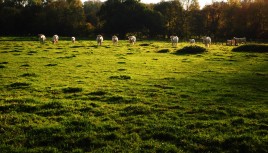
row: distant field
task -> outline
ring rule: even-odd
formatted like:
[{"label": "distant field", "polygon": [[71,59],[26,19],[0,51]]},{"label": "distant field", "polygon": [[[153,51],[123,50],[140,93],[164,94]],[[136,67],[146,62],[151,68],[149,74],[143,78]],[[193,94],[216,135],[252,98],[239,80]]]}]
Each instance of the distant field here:
[{"label": "distant field", "polygon": [[[174,54],[178,50],[190,44],[182,43],[173,48],[169,42],[142,41],[132,46],[125,41],[120,41],[118,46],[113,46],[111,41],[104,41],[103,46],[97,47],[95,41],[77,41],[74,45],[69,41],[60,41],[55,45],[48,41],[42,45],[36,40],[28,41],[7,41],[1,37],[0,46],[0,153],[24,152],[152,152],[231,152],[268,152],[268,53],[232,52],[233,46],[213,45],[204,53],[194,54]],[[204,47],[203,44],[196,45]]]}]

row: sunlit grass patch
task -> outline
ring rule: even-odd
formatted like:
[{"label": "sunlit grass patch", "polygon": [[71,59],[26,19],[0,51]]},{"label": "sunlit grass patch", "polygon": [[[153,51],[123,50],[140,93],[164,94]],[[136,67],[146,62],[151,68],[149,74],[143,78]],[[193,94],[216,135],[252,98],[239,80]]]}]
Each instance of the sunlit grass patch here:
[{"label": "sunlit grass patch", "polygon": [[[36,42],[1,42],[0,49],[5,48],[6,53],[2,53],[0,65],[6,66],[0,70],[0,136],[0,151],[5,152],[177,152],[266,152],[268,117],[266,109],[267,97],[267,54],[235,53],[231,51],[232,47],[214,44],[204,52],[182,56],[174,56],[174,52],[190,44],[181,42],[176,47],[171,47],[170,43],[159,41],[141,41],[134,45],[121,41],[118,46],[113,46],[110,41],[101,46],[97,47],[95,41],[82,41],[74,44],[63,40],[55,46],[51,42],[41,45],[36,39]],[[13,56],[15,50],[19,50],[20,56]],[[37,51],[30,56],[28,55],[28,51]]]}]

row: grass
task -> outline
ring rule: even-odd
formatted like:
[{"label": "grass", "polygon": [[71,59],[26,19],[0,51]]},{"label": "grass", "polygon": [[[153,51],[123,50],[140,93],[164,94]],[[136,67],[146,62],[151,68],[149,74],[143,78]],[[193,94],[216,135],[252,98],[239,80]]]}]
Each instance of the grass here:
[{"label": "grass", "polygon": [[[96,41],[77,41],[74,45],[69,41],[60,41],[55,45],[49,42],[42,45],[37,41],[25,41],[21,38],[17,41],[7,41],[2,37],[0,49],[0,152],[97,152],[177,152],[267,152],[268,134],[268,113],[267,102],[268,72],[267,53],[243,52],[232,52],[232,46],[218,45],[213,45],[204,52],[176,54],[179,49],[189,48],[187,43],[179,43],[177,47],[171,47],[171,43],[163,42],[146,41],[138,42],[133,46],[122,40],[116,47],[110,42],[105,40],[103,46],[96,46]],[[197,43],[197,48],[205,46]]]}]

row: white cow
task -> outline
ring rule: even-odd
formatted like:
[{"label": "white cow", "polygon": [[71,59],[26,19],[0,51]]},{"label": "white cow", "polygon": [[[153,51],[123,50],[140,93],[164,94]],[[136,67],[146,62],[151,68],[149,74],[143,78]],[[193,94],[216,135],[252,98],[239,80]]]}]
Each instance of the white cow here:
[{"label": "white cow", "polygon": [[103,41],[103,36],[101,35],[97,35],[96,42],[97,40],[97,45],[101,46]]},{"label": "white cow", "polygon": [[195,39],[189,39],[190,44],[193,45],[195,44]]},{"label": "white cow", "polygon": [[45,35],[41,34],[38,34],[39,40],[42,45],[44,43],[46,39]]},{"label": "white cow", "polygon": [[116,44],[117,45],[119,40],[117,36],[113,35],[115,36],[112,36],[112,41],[114,45]]},{"label": "white cow", "polygon": [[241,38],[238,38],[234,37],[233,39],[235,43],[236,46],[240,44],[245,44],[246,42],[246,38],[245,37]]},{"label": "white cow", "polygon": [[179,40],[178,36],[170,36],[171,42],[173,47],[177,46]]},{"label": "white cow", "polygon": [[134,45],[136,41],[136,37],[134,36],[129,36],[128,39],[129,39],[129,43],[133,45]]},{"label": "white cow", "polygon": [[52,43],[54,44],[58,43],[59,37],[58,35],[54,35],[52,38]]},{"label": "white cow", "polygon": [[75,37],[71,37],[72,44],[73,43],[75,43],[75,39],[76,41]]},{"label": "white cow", "polygon": [[204,43],[206,47],[210,47],[211,43],[211,38],[206,36],[201,39],[203,39],[203,43]]}]

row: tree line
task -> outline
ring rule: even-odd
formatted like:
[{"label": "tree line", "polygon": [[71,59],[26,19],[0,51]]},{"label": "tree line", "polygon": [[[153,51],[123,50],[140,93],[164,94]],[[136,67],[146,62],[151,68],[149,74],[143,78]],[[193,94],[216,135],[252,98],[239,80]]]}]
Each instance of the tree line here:
[{"label": "tree line", "polygon": [[99,0],[88,0],[83,3],[79,0],[0,0],[0,35],[14,35],[18,36],[23,35],[27,35],[34,36],[40,33],[48,35],[58,34],[64,36],[81,36],[85,37],[94,36],[97,34],[101,34],[109,36],[116,35],[123,37],[132,34],[145,38],[164,38],[170,35],[177,35],[181,38],[187,39],[190,38],[197,38],[203,36],[210,36],[216,39],[225,39],[234,37],[246,37],[249,39],[268,39],[268,0],[229,0],[226,2],[214,2],[210,5],[207,5],[201,9],[197,0],[176,0],[164,1],[154,4],[145,4],[140,2],[140,0],[109,0],[102,2]]}]

